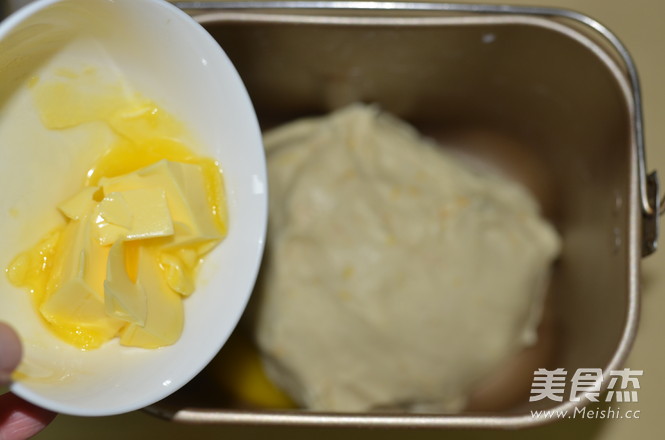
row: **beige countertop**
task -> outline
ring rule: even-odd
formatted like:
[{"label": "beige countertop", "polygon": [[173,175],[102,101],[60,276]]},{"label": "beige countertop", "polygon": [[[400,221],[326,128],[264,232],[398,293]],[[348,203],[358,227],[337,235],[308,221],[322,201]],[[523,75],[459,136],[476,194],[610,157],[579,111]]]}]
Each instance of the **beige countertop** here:
[{"label": "beige countertop", "polygon": [[[659,314],[665,309],[665,277],[662,273],[665,266],[665,249],[643,261],[643,294],[642,315],[639,333],[627,367],[645,371],[640,381],[639,402],[631,404],[640,412],[640,419],[602,420],[572,419],[537,428],[515,432],[467,431],[442,432],[433,430],[417,431],[399,431],[340,429],[233,427],[211,427],[176,425],[158,420],[139,412],[107,418],[82,418],[61,416],[44,432],[36,437],[40,439],[134,439],[150,437],[164,439],[195,438],[255,438],[268,435],[283,438],[314,438],[325,439],[343,436],[347,438],[397,438],[432,439],[445,437],[451,439],[528,439],[534,437],[548,439],[597,439],[652,438],[656,433],[665,431],[665,418],[662,414],[665,391],[665,353],[661,338],[665,331],[665,322]],[[661,24],[665,13],[665,0],[636,0],[631,2],[616,0],[511,0],[511,4],[559,7],[577,10],[599,20],[618,35],[631,52],[639,69],[643,90],[648,167],[665,173],[665,125],[660,119],[665,110],[665,58],[661,55],[665,44],[665,31]],[[488,0],[484,3],[500,4],[505,2],[494,0]],[[457,0],[462,3],[475,3],[469,1]]]}]

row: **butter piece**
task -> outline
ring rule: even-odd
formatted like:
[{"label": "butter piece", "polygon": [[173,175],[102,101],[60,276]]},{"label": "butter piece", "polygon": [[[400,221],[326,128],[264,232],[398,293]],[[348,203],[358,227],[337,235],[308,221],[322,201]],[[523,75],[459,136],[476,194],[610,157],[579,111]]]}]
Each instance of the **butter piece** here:
[{"label": "butter piece", "polygon": [[79,276],[68,281],[50,296],[39,309],[43,317],[54,326],[57,333],[64,334],[80,348],[89,349],[95,348],[115,336],[124,323],[110,317],[106,314],[104,304],[98,296],[82,278]]},{"label": "butter piece", "polygon": [[[127,253],[126,246],[132,246],[132,244],[121,241],[116,241],[112,246],[109,254],[107,268],[107,278],[104,285],[105,308],[107,313],[112,316],[140,326],[144,326],[146,322],[147,312],[147,300],[145,291],[141,284],[133,282],[128,272],[128,266],[126,257]],[[131,267],[132,271],[138,269]],[[131,262],[130,266],[137,263]]]},{"label": "butter piece", "polygon": [[188,266],[186,262],[177,256],[169,253],[162,253],[160,256],[160,264],[163,269],[168,285],[176,292],[184,296],[188,296],[192,294],[194,290],[194,271],[192,266]]},{"label": "butter piece", "polygon": [[78,220],[89,213],[97,202],[94,199],[95,194],[101,189],[95,186],[96,187],[86,187],[78,193],[58,206],[58,208],[67,218],[74,220]]},{"label": "butter piece", "polygon": [[[201,257],[208,249],[201,246],[195,247],[183,247],[170,249],[161,253],[160,258],[160,264],[167,282],[173,290],[185,297],[190,295],[194,292],[195,284],[196,270],[200,261]],[[176,231],[178,231],[178,224],[176,224]],[[210,242],[214,246],[215,242]]]},{"label": "butter piece", "polygon": [[174,235],[161,239],[160,244],[164,251],[176,254],[182,254],[179,258],[185,258],[184,252],[189,251],[186,257],[187,261],[198,261],[218,244],[221,238],[209,236],[198,235],[192,227],[180,222],[174,222]]},{"label": "butter piece", "polygon": [[103,200],[99,204],[99,214],[103,220],[107,222],[128,230],[132,227],[134,217],[132,208],[124,196],[127,193],[112,193],[105,196]]},{"label": "butter piece", "polygon": [[44,125],[50,129],[65,129],[85,123],[109,119],[115,112],[130,105],[137,105],[133,101],[133,96],[122,83],[104,83],[100,81],[96,71],[92,70],[88,70],[78,73],[71,70],[70,75],[57,77],[46,81],[38,81],[33,86],[33,92],[37,110]]},{"label": "butter piece", "polygon": [[105,245],[112,244],[121,239],[129,241],[168,236],[173,235],[174,228],[166,198],[165,190],[154,188],[142,188],[108,193],[98,205],[95,222],[100,244]]},{"label": "butter piece", "polygon": [[105,262],[108,256],[108,248],[101,246],[90,237],[90,229],[89,214],[78,220],[70,221],[63,230],[60,236],[51,274],[46,287],[47,292],[54,292],[61,286],[65,284],[71,279],[79,277],[96,293],[99,299],[103,299],[103,281],[105,277]]},{"label": "butter piece", "polygon": [[124,323],[109,316],[105,313],[103,290],[103,281],[106,275],[103,267],[108,255],[108,248],[100,246],[89,236],[89,217],[85,216],[80,220],[72,220],[64,229],[59,240],[60,251],[54,260],[52,274],[46,287],[47,296],[39,309],[44,318],[49,322],[58,333],[63,334],[76,345],[82,348],[95,348],[115,335]]},{"label": "butter piece", "polygon": [[[100,181],[100,186],[86,188],[59,207],[70,220],[62,234],[63,247],[56,261],[52,290],[56,292],[39,308],[44,317],[62,332],[71,332],[78,326],[85,329],[82,337],[88,338],[80,346],[96,346],[120,333],[120,344],[148,348],[155,348],[176,343],[182,331],[184,316],[182,298],[194,292],[196,270],[201,256],[209,251],[223,236],[211,207],[209,191],[202,168],[198,165],[164,160],[131,173]],[[68,335],[68,340],[76,340],[77,336]]]},{"label": "butter piece", "polygon": [[128,346],[134,346],[146,348],[156,348],[175,344],[181,335],[184,323],[184,311],[181,297],[170,288],[162,276],[157,257],[157,250],[150,246],[140,246],[138,250],[138,265],[137,284],[141,285],[146,295],[147,313],[144,325],[130,324],[120,332],[120,344]]},{"label": "butter piece", "polygon": [[106,195],[112,192],[126,191],[136,188],[161,188],[165,191],[169,209],[173,222],[182,224],[181,230],[183,234],[177,234],[170,246],[182,246],[220,240],[223,236],[216,223],[209,201],[209,197],[201,166],[194,164],[162,160],[152,165],[119,177],[103,179],[100,182]]}]

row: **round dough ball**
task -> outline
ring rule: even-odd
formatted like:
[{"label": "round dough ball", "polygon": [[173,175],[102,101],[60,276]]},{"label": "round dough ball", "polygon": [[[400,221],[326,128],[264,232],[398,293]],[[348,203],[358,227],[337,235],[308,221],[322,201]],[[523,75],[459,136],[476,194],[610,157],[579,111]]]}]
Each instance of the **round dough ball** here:
[{"label": "round dough ball", "polygon": [[363,411],[398,407],[416,411],[455,411],[463,408],[475,384],[524,347],[534,343],[549,268],[561,245],[553,228],[539,216],[537,203],[521,186],[498,176],[477,172],[431,142],[424,140],[411,126],[371,106],[353,105],[325,117],[300,120],[274,130],[264,137],[268,158],[271,207],[266,259],[255,307],[254,332],[270,377],[306,408],[329,411]]}]

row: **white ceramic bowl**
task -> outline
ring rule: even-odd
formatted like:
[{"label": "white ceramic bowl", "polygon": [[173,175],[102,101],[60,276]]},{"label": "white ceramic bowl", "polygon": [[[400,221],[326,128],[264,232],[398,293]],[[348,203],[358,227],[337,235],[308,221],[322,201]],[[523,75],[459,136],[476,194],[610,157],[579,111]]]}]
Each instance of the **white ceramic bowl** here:
[{"label": "white ceramic bowl", "polygon": [[228,237],[205,259],[196,292],[185,300],[185,328],[180,341],[172,346],[154,350],[123,347],[114,341],[97,350],[81,351],[59,340],[42,325],[25,291],[10,285],[5,276],[0,276],[0,320],[8,322],[19,332],[26,352],[19,371],[31,377],[13,383],[10,390],[29,401],[57,412],[92,416],[116,414],[144,407],[169,395],[194,377],[222,347],[242,314],[253,287],[263,250],[267,213],[267,189],[264,154],[254,110],[237,72],[215,41],[189,16],[163,0],[42,0],[29,5],[0,23],[0,268],[5,268],[16,254],[26,249],[62,220],[54,208],[56,203],[79,190],[82,178],[101,148],[86,140],[85,129],[50,131],[43,128],[26,91],[27,78],[61,66],[80,67],[91,64],[107,75],[121,75],[134,90],[151,99],[185,123],[201,145],[203,154],[216,158],[223,169],[229,205],[230,224]]}]

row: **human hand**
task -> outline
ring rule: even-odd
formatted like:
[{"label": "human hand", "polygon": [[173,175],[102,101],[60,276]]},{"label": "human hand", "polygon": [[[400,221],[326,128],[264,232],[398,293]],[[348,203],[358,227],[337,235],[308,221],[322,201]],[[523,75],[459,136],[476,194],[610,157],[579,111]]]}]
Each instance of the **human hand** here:
[{"label": "human hand", "polygon": [[[26,439],[38,433],[54,418],[55,414],[24,401],[11,393],[0,395],[0,440],[21,440]],[[11,375],[20,362],[22,355],[22,349],[19,338],[13,330],[5,324],[0,323],[0,386],[8,385],[11,380]]]}]

